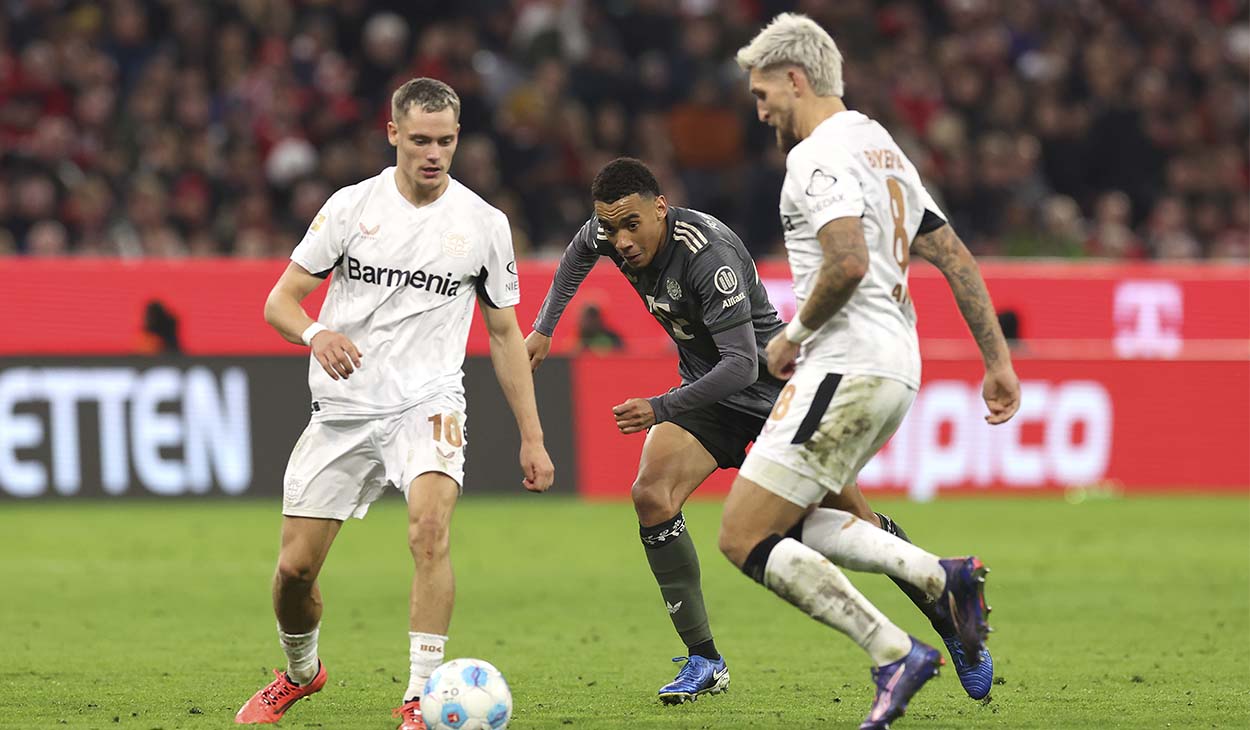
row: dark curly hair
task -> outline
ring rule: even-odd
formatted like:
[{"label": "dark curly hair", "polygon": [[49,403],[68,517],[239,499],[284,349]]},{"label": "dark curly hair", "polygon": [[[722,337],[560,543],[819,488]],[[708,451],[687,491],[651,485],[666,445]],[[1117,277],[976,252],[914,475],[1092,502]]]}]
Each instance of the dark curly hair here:
[{"label": "dark curly hair", "polygon": [[644,196],[657,197],[660,193],[659,185],[650,169],[638,159],[627,157],[622,157],[613,160],[605,165],[597,174],[592,182],[591,193],[594,200],[606,203],[613,203],[634,193]]}]

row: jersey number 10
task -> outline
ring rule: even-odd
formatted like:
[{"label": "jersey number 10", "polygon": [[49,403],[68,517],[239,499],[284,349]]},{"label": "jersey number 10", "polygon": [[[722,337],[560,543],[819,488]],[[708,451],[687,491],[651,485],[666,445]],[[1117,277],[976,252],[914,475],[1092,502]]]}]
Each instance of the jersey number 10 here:
[{"label": "jersey number 10", "polygon": [[432,424],[433,430],[432,437],[435,442],[444,441],[454,448],[460,448],[463,444],[463,433],[457,417],[453,412],[448,414],[436,414],[426,419]]},{"label": "jersey number 10", "polygon": [[[890,199],[890,208],[893,224],[893,252],[894,258],[902,273],[906,273],[909,264],[910,250],[910,242],[907,235],[905,220],[906,205],[903,190],[898,181],[892,177],[886,177],[886,184]],[[893,287],[892,296],[900,306],[908,301],[909,294],[904,283],[900,282]]]}]

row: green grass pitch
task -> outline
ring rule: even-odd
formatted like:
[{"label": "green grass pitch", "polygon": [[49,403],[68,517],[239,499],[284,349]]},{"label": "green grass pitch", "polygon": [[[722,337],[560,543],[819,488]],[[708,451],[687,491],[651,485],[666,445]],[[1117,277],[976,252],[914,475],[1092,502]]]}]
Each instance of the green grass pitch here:
[{"label": "green grass pitch", "polygon": [[[952,499],[931,504],[881,501],[918,542],[943,555],[975,551],[994,569],[987,589],[996,630],[991,642],[1000,677],[987,704],[966,699],[950,667],[917,696],[898,728],[1250,728],[1250,499],[1235,497],[1159,497],[1067,503],[1061,499]],[[864,718],[871,696],[866,659],[849,640],[817,624],[740,575],[714,550],[719,503],[692,503],[685,512],[701,552],[707,600],[717,641],[734,674],[731,693],[675,708],[661,707],[653,693],[676,670],[668,658],[682,653],[644,559],[630,506],[521,495],[511,499],[464,499],[454,519],[453,555],[460,587],[448,655],[483,657],[500,667],[515,691],[514,729],[854,728]],[[0,728],[228,728],[237,708],[282,661],[269,602],[269,583],[278,544],[278,504],[258,502],[103,502],[0,505]],[[377,505],[366,521],[347,524],[321,578],[326,602],[321,649],[331,675],[325,691],[291,709],[281,727],[390,729],[407,675],[406,601],[410,576],[402,504],[393,498]],[[889,616],[927,641],[937,640],[901,593],[883,577],[852,574],[852,578]]]}]

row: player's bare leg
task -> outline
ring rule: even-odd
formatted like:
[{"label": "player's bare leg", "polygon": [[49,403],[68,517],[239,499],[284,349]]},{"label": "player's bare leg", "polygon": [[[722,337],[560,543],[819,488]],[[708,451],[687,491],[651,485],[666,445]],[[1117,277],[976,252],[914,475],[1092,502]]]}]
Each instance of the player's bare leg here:
[{"label": "player's bare leg", "polygon": [[306,633],[315,629],[320,622],[323,606],[317,578],[343,522],[336,520],[288,516],[283,518],[280,553],[272,590],[274,611],[280,626],[287,633]]},{"label": "player's bare leg", "polygon": [[701,574],[697,554],[681,511],[685,502],[698,486],[718,468],[716,460],[693,435],[678,425],[665,422],[652,427],[648,433],[640,461],[639,472],[630,492],[640,525],[640,535],[649,562],[676,630],[687,647],[687,660],[675,680],[660,689],[659,696],[667,704],[679,704],[705,694],[717,694],[728,688],[729,676],[724,660],[715,648],[701,589]]},{"label": "player's bare leg", "polygon": [[843,487],[840,493],[829,492],[821,502],[820,507],[838,509],[849,513],[878,527],[883,527],[880,517],[872,508],[856,483],[852,482],[851,484]]},{"label": "player's bare leg", "polygon": [[679,513],[684,503],[701,483],[718,468],[716,461],[694,436],[681,427],[671,423],[660,423],[649,429],[640,459],[639,472],[631,490],[631,497],[641,525],[654,525],[671,519]]},{"label": "player's bare leg", "polygon": [[288,661],[287,671],[275,670],[275,680],[255,694],[236,714],[236,724],[265,724],[277,722],[296,701],[320,690],[325,685],[327,674],[316,653],[322,604],[317,578],[342,523],[338,520],[285,516],[283,520],[280,551],[272,589],[274,611],[278,621],[279,637]]},{"label": "player's bare leg", "polygon": [[401,707],[396,710],[396,716],[401,718],[400,730],[424,730],[425,726],[420,714],[419,701],[425,683],[433,672],[443,661],[445,645],[454,603],[454,577],[449,550],[450,522],[459,493],[459,486],[454,479],[440,472],[425,472],[412,481],[408,493],[408,542],[415,566],[410,597],[409,626],[410,650],[410,679]]},{"label": "player's bare leg", "polygon": [[867,652],[873,663],[873,676],[879,690],[868,722],[882,718],[891,719],[901,715],[912,695],[936,674],[941,658],[938,652],[911,637],[888,620],[849,582],[839,569],[814,550],[791,538],[781,537],[807,511],[739,475],[725,504],[719,541],[722,552],[746,574],[821,623],[844,632]]}]

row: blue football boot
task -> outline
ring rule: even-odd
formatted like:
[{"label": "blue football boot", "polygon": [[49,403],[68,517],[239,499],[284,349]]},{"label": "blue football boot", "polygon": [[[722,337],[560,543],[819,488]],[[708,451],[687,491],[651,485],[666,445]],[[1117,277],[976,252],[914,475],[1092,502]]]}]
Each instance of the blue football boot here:
[{"label": "blue football boot", "polygon": [[959,679],[967,694],[974,700],[980,700],[984,698],[990,693],[994,674],[992,657],[987,649],[982,649],[977,662],[969,661],[961,642],[956,636],[943,639],[950,654]]},{"label": "blue football boot", "polygon": [[937,676],[942,659],[941,654],[935,649],[924,644],[913,637],[910,651],[901,659],[892,663],[872,669],[872,676],[876,689],[876,695],[870,713],[864,722],[859,726],[860,730],[888,730],[891,722],[904,715],[908,702],[929,680]]},{"label": "blue football boot", "polygon": [[986,641],[991,630],[988,625],[987,618],[990,612],[984,600],[984,583],[989,571],[977,557],[942,559],[940,563],[947,573],[945,589],[934,605],[934,611],[955,629],[957,638],[962,645],[964,659],[974,666],[982,661]]},{"label": "blue football boot", "polygon": [[699,696],[707,694],[719,694],[727,691],[730,683],[730,675],[723,656],[715,661],[696,655],[686,657],[674,657],[673,662],[686,662],[672,682],[659,689],[659,697],[664,704],[674,705],[697,700]]}]

